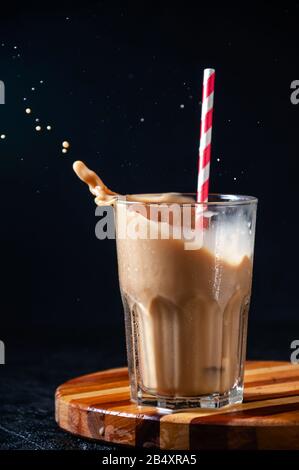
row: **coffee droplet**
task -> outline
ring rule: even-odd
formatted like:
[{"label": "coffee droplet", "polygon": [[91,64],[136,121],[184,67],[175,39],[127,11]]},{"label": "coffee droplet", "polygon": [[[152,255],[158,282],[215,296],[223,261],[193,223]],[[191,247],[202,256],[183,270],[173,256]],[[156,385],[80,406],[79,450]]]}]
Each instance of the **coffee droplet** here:
[{"label": "coffee droplet", "polygon": [[64,149],[70,148],[69,147],[70,145],[68,141],[63,141],[62,145]]}]

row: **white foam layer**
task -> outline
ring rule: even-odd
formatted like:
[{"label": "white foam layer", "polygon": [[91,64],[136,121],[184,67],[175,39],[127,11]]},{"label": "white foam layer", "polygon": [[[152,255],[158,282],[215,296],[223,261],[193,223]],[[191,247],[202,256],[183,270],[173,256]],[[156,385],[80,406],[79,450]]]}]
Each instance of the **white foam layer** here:
[{"label": "white foam layer", "polygon": [[209,229],[204,232],[204,246],[217,257],[223,259],[232,264],[239,264],[245,256],[251,257],[253,252],[253,235],[248,223],[244,218],[237,217],[231,220],[212,223]]}]

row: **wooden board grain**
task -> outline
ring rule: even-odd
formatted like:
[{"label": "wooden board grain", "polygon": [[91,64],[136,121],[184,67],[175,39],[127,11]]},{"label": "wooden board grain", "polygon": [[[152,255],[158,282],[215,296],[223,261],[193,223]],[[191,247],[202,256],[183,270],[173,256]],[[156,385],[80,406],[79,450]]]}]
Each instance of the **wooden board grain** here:
[{"label": "wooden board grain", "polygon": [[60,427],[70,432],[81,436],[108,442],[140,447],[185,450],[224,449],[299,449],[299,365],[283,362],[247,362],[245,372],[245,391],[243,403],[216,410],[208,410],[196,409],[191,411],[169,412],[159,410],[153,407],[139,407],[130,402],[128,373],[126,368],[112,369],[87,375],[70,380],[59,387],[56,392],[56,420]]}]

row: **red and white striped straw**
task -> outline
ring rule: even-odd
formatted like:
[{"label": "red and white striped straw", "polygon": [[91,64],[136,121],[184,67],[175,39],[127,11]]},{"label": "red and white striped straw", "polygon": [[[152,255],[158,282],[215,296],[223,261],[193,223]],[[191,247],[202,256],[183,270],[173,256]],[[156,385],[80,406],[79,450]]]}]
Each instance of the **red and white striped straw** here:
[{"label": "red and white striped straw", "polygon": [[215,69],[208,68],[204,70],[203,82],[202,99],[201,124],[200,136],[199,155],[198,176],[197,199],[198,203],[208,202],[210,165],[211,147],[212,123],[213,109],[214,93]]}]

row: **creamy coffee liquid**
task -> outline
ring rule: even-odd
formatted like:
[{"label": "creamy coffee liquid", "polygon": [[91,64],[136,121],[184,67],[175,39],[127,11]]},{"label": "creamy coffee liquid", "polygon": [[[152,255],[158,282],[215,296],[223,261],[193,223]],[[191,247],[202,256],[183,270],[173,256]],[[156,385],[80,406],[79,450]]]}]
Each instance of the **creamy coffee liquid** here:
[{"label": "creamy coffee liquid", "polygon": [[96,196],[95,201],[98,205],[105,205],[113,203],[117,194],[109,189],[103,182],[99,176],[94,172],[87,167],[82,161],[77,161],[73,163],[73,168],[75,172],[80,179],[87,184],[91,193]]},{"label": "creamy coffee liquid", "polygon": [[[214,393],[222,393],[228,391],[235,385],[240,374],[240,355],[242,326],[246,321],[251,287],[252,267],[251,242],[246,243],[246,236],[238,237],[239,231],[245,230],[241,222],[237,221],[235,226],[223,224],[222,228],[214,232],[212,226],[205,231],[203,244],[200,249],[189,251],[185,249],[184,240],[166,239],[117,239],[117,244],[120,284],[126,316],[132,338],[127,338],[129,350],[129,368],[137,359],[139,374],[136,382],[144,391],[163,397],[192,397]],[[108,189],[95,174],[90,175],[80,163],[74,171],[88,184],[92,193],[97,196],[96,203],[103,204],[113,201],[116,211],[116,225],[120,220],[121,209],[128,211],[128,221],[137,218],[139,224],[149,225],[153,223],[150,219],[126,208],[125,204],[117,201],[117,195]],[[189,198],[173,193],[156,196],[150,195],[129,196],[126,200],[175,202],[190,202]]]},{"label": "creamy coffee liquid", "polygon": [[[215,239],[212,233],[206,235],[206,244],[200,250],[187,251],[182,240],[117,239],[120,284],[125,306],[133,315],[132,334],[135,338],[135,355],[139,356],[140,380],[144,390],[161,396],[190,397],[218,392],[222,393],[231,389],[240,375],[240,340],[243,322],[246,321],[251,287],[252,265],[249,252],[244,247],[244,253],[233,253],[231,259],[225,259],[231,249],[224,243]],[[140,223],[152,223],[136,214],[131,217],[140,217]]]}]

